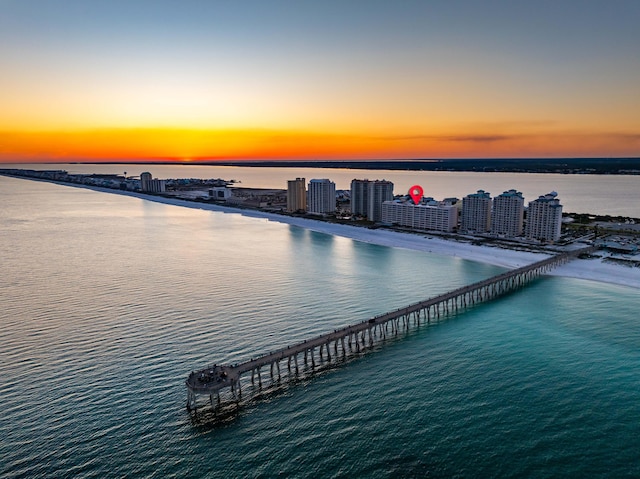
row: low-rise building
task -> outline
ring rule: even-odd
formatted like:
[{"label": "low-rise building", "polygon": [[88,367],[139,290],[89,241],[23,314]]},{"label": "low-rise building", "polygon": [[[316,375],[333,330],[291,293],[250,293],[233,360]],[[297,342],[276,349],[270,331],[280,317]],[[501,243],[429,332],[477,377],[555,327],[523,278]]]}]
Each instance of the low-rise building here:
[{"label": "low-rise building", "polygon": [[222,201],[226,200],[232,196],[232,190],[225,186],[221,186],[217,187],[214,187],[208,190],[209,197],[215,200]]},{"label": "low-rise building", "polygon": [[451,202],[440,202],[436,201],[431,198],[425,198],[417,205],[405,198],[382,202],[382,222],[388,224],[402,226],[419,230],[426,230],[446,232],[451,232],[455,231],[458,221],[458,208]]},{"label": "low-rise building", "polygon": [[283,189],[255,188],[249,188],[235,187],[230,189],[232,195],[226,198],[226,202],[233,205],[257,208],[272,208],[282,210],[286,207],[287,199],[287,191]]}]

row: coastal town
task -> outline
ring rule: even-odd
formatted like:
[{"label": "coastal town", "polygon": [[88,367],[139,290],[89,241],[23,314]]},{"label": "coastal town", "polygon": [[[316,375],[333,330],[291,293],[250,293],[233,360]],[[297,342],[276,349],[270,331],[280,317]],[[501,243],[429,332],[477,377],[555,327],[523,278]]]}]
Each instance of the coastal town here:
[{"label": "coastal town", "polygon": [[200,203],[207,203],[341,224],[414,233],[427,233],[436,237],[479,245],[489,245],[524,251],[543,252],[557,252],[587,244],[600,246],[610,254],[609,260],[632,266],[640,266],[638,247],[640,243],[640,221],[634,218],[604,217],[564,212],[557,192],[548,192],[529,202],[514,188],[492,198],[489,192],[481,190],[470,193],[462,199],[454,198],[435,199],[424,195],[421,186],[415,185],[410,192],[395,195],[393,182],[383,180],[353,179],[350,190],[336,190],[335,183],[326,178],[316,179],[295,178],[288,181],[285,189],[248,188],[239,186],[237,180],[187,178],[173,179],[157,179],[148,171],[136,176],[109,174],[70,174],[63,170],[0,169],[0,174],[5,175],[133,192]]}]

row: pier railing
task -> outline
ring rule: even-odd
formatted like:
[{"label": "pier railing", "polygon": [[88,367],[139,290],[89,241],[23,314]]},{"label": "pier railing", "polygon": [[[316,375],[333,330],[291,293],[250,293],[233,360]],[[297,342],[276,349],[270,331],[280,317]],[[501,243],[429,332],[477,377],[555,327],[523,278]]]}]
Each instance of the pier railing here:
[{"label": "pier railing", "polygon": [[195,410],[199,394],[208,396],[214,409],[221,404],[221,391],[228,390],[233,401],[239,400],[242,395],[242,375],[250,372],[251,386],[262,388],[263,377],[269,368],[267,379],[281,378],[281,363],[285,362],[289,374],[299,376],[302,361],[304,368],[314,370],[316,365],[331,361],[332,354],[337,357],[359,352],[363,349],[411,327],[445,317],[482,302],[488,301],[520,288],[552,269],[581,255],[591,253],[597,247],[589,247],[556,255],[542,260],[445,293],[369,319],[277,350],[234,365],[212,365],[190,374],[186,381],[187,391],[187,409]]}]

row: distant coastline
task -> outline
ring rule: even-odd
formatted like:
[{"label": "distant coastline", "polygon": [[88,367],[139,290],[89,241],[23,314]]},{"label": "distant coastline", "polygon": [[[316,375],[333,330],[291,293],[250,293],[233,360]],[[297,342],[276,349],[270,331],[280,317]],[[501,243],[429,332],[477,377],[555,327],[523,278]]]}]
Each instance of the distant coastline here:
[{"label": "distant coastline", "polygon": [[[175,161],[121,161],[99,162],[103,164],[147,164],[212,166],[302,168],[326,168],[343,169],[427,171],[530,173],[625,175],[640,175],[640,157],[621,158],[532,158],[510,159],[427,159],[409,160],[405,159],[391,160],[235,160],[179,162]],[[68,164],[97,164],[94,162],[72,162]]]}]

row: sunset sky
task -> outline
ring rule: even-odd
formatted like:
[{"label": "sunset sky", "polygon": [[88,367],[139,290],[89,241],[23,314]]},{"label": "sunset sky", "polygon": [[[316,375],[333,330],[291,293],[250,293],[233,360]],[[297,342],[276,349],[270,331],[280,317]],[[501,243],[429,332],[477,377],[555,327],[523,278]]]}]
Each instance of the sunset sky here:
[{"label": "sunset sky", "polygon": [[339,159],[640,156],[640,0],[425,0],[419,1],[337,0],[281,1],[257,0],[0,0],[0,162],[137,160],[274,159]]}]

